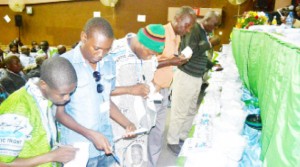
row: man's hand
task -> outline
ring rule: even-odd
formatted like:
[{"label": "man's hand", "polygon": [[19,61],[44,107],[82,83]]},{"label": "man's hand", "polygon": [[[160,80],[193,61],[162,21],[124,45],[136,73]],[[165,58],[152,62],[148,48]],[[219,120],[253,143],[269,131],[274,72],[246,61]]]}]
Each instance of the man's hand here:
[{"label": "man's hand", "polygon": [[132,123],[129,124],[125,127],[126,133],[124,137],[125,138],[133,138],[137,136],[135,135],[128,135],[129,132],[134,132],[136,130],[136,126]]},{"label": "man's hand", "polygon": [[215,64],[213,67],[214,71],[222,71],[223,69],[223,67],[219,64]]},{"label": "man's hand", "polygon": [[158,69],[161,68],[169,66],[180,66],[188,62],[188,59],[185,58],[184,55],[180,55],[180,56],[174,54],[171,59],[163,60],[164,61],[159,61],[159,63],[157,67]]},{"label": "man's hand", "polygon": [[86,128],[83,126],[79,124],[70,116],[66,113],[64,111],[64,106],[57,106],[57,110],[56,115],[57,120],[74,131],[77,132],[82,135],[88,139],[94,144],[96,148],[100,150],[104,150],[106,154],[111,154],[110,145],[110,144],[106,137],[100,133]]},{"label": "man's hand", "polygon": [[147,97],[150,91],[149,85],[145,84],[135,84],[137,85],[130,86],[129,89],[129,94],[143,97]]},{"label": "man's hand", "polygon": [[180,66],[188,62],[188,58],[187,60],[183,55],[178,56],[180,57],[175,57],[175,56],[171,59],[169,59],[171,65],[176,66]]},{"label": "man's hand", "polygon": [[105,153],[106,154],[110,154],[112,153],[111,146],[109,142],[105,136],[98,132],[91,130],[89,130],[88,135],[89,140],[91,140],[95,147],[99,150],[103,150]]},{"label": "man's hand", "polygon": [[211,37],[209,40],[212,46],[214,46],[219,45],[221,41],[219,36],[215,35],[216,36]]},{"label": "man's hand", "polygon": [[78,149],[79,148],[75,148],[71,146],[59,146],[58,148],[54,150],[49,153],[52,160],[50,161],[53,162],[57,162],[66,163],[74,159],[75,158],[76,152]]}]

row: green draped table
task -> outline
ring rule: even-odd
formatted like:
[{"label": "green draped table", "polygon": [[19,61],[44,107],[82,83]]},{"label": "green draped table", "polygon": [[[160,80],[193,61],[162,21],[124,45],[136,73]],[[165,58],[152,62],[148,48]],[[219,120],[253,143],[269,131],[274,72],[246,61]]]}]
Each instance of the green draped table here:
[{"label": "green draped table", "polygon": [[261,153],[261,159],[264,167],[300,167],[300,48],[279,38],[275,35],[263,32],[252,31],[240,29],[234,29],[232,33],[232,44],[233,54],[242,80],[245,85],[259,100],[259,106],[261,110],[261,115],[263,127],[261,141],[262,148]]},{"label": "green draped table", "polygon": [[[232,34],[232,48],[234,57],[242,80],[244,84],[251,92],[255,96],[259,99],[259,106],[261,110],[261,115],[263,127],[262,131],[261,140],[262,149],[261,152],[261,158],[264,167],[300,167],[300,47],[288,42],[281,36],[276,35],[263,32],[253,31],[241,29],[233,29]],[[177,162],[177,166],[184,166],[188,157],[178,157]],[[190,137],[192,137],[194,132],[194,125],[190,132]]]}]

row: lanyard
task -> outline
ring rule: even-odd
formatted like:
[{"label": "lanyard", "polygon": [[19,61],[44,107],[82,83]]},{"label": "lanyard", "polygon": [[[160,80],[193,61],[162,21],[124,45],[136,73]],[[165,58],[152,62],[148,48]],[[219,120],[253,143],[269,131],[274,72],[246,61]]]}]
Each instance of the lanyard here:
[{"label": "lanyard", "polygon": [[136,60],[135,67],[136,65],[136,69],[137,75],[136,73],[137,77],[137,82],[140,83],[146,83],[146,79],[143,71],[143,61],[144,60],[140,59],[140,63],[139,64]]}]

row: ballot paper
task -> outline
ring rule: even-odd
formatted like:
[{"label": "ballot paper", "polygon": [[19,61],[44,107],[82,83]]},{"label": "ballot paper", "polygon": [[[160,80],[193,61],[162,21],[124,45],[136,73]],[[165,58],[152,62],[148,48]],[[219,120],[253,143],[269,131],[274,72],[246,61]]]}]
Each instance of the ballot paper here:
[{"label": "ballot paper", "polygon": [[81,167],[85,167],[88,161],[89,157],[89,143],[83,142],[77,142],[73,144],[73,147],[80,149],[77,151],[74,159],[65,164],[64,163],[64,167],[76,167],[74,166]]},{"label": "ballot paper", "polygon": [[155,87],[153,83],[154,82],[151,82],[147,85],[149,85],[150,91],[148,95],[148,99],[151,101],[151,100],[154,101],[159,101],[161,102],[163,98],[163,96],[158,92],[157,92]]},{"label": "ballot paper", "polygon": [[188,59],[192,56],[193,52],[191,48],[188,46],[186,48],[182,50],[181,54],[183,54],[184,55],[186,59]]}]

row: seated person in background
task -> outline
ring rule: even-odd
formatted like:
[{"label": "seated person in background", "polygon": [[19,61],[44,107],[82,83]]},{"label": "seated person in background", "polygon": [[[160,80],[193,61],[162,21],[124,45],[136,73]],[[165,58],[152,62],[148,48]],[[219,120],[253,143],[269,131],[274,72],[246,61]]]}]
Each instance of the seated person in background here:
[{"label": "seated person in background", "polygon": [[23,46],[23,44],[19,38],[18,37],[16,38],[12,41],[14,43],[19,47]]},{"label": "seated person in background", "polygon": [[66,47],[63,45],[59,45],[57,46],[58,52],[58,54],[61,55],[66,52]]},{"label": "seated person in background", "polygon": [[5,71],[5,67],[4,62],[0,62],[0,79],[4,76],[6,69]]},{"label": "seated person in background", "polygon": [[66,52],[66,47],[63,45],[59,45],[57,46],[57,50],[58,52],[53,56],[59,56]]},{"label": "seated person in background", "polygon": [[9,95],[8,94],[1,84],[0,85],[0,105]]},{"label": "seated person in background", "polygon": [[[293,21],[293,27],[296,28],[300,28],[300,19],[299,21],[300,17],[300,5],[299,5],[295,8],[296,16]],[[284,16],[284,17],[281,18],[282,23],[286,23],[286,18],[288,18]]]},{"label": "seated person in background", "polygon": [[22,67],[23,68],[18,57],[14,55],[13,55],[6,57],[4,62],[5,64],[5,68],[6,68],[3,75],[0,80],[0,83],[7,92],[7,93],[12,94],[12,93],[20,88],[25,85],[26,81],[26,79],[22,71]]},{"label": "seated person in background", "polygon": [[49,45],[48,41],[45,40],[45,41],[40,42],[40,48],[42,49],[38,50],[37,55],[41,55],[42,53],[42,55],[46,54],[46,57],[49,58],[53,57],[58,51],[57,52],[57,48],[49,47]]},{"label": "seated person in background", "polygon": [[79,42],[77,42],[72,45],[72,49],[73,49],[77,46]]},{"label": "seated person in background", "polygon": [[36,52],[41,49],[39,47],[39,46],[36,41],[32,41],[31,44],[32,47],[30,51],[31,52],[35,53]]},{"label": "seated person in background", "polygon": [[0,138],[1,142],[0,149],[0,166],[14,167],[33,166],[39,166],[48,167],[57,166],[56,162],[66,163],[74,158],[77,149],[70,146],[61,146],[55,149],[53,149],[54,144],[56,144],[56,137],[57,133],[53,116],[50,109],[52,104],[59,105],[65,105],[70,99],[70,94],[75,90],[77,83],[77,77],[74,69],[68,60],[58,57],[46,61],[42,67],[41,72],[41,78],[30,79],[25,86],[8,97],[0,106]]},{"label": "seated person in background", "polygon": [[[3,76],[5,72],[4,61],[4,57],[3,55],[4,53],[2,49],[0,49],[0,80],[2,76]],[[0,85],[0,105],[8,96],[8,94],[5,90],[1,84]]]},{"label": "seated person in background", "polygon": [[36,64],[36,66],[34,68],[30,69],[30,71],[26,74],[27,78],[38,77],[40,77],[40,72],[41,66],[44,60],[46,60],[46,56],[37,56],[35,60]]},{"label": "seated person in background", "polygon": [[9,50],[7,54],[3,56],[6,57],[11,55],[15,55],[19,57],[18,45],[13,42],[12,41],[9,45]]},{"label": "seated person in background", "polygon": [[34,58],[30,56],[30,48],[28,46],[24,45],[21,48],[21,53],[19,58],[20,58],[21,63],[24,68],[32,64],[35,64],[35,60]]},{"label": "seated person in background", "polygon": [[[3,50],[0,49],[0,79],[1,79],[5,72],[3,53]],[[0,105],[8,96],[8,94],[5,90],[1,84],[0,85]]]},{"label": "seated person in background", "polygon": [[3,62],[4,60],[4,52],[0,47],[0,62]]},{"label": "seated person in background", "polygon": [[5,68],[4,63],[4,54],[3,50],[0,49],[0,79],[3,75],[5,70],[3,69]]}]

